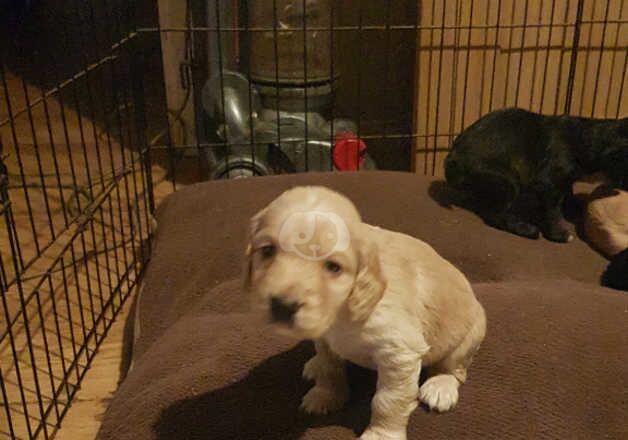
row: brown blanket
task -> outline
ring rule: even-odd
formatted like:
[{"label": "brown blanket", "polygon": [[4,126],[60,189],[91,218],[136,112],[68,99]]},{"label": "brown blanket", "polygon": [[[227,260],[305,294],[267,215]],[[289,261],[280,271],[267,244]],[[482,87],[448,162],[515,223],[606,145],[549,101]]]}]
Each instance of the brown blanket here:
[{"label": "brown blanket", "polygon": [[475,284],[477,294],[487,311],[489,323],[487,339],[471,370],[469,382],[462,389],[460,406],[452,413],[437,416],[418,409],[411,419],[408,438],[458,439],[463,438],[627,438],[628,432],[623,419],[628,411],[628,379],[624,369],[628,358],[628,295],[595,286],[606,262],[580,241],[564,245],[523,239],[485,227],[474,215],[463,210],[440,207],[427,193],[440,187],[424,177],[398,173],[367,173],[359,174],[316,174],[208,183],[187,188],[172,196],[160,207],[158,233],[139,305],[140,336],[135,347],[134,367],[116,395],[104,419],[99,439],[349,439],[360,433],[368,421],[374,374],[351,367],[352,398],[343,411],[327,417],[309,417],[298,412],[299,400],[310,385],[299,378],[303,363],[312,355],[311,343],[293,344],[254,322],[238,281],[247,219],[283,190],[298,184],[324,184],[347,193],[356,203],[366,221],[416,236],[432,244],[441,254],[460,267]]}]

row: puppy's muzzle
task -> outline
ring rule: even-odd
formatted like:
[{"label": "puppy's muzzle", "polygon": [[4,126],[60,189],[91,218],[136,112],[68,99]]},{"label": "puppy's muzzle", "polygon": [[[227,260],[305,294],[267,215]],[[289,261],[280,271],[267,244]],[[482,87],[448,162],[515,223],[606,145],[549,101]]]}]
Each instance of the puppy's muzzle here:
[{"label": "puppy's muzzle", "polygon": [[294,302],[288,302],[282,299],[274,297],[270,301],[270,308],[272,320],[277,322],[292,323],[294,316],[301,306],[301,304]]}]

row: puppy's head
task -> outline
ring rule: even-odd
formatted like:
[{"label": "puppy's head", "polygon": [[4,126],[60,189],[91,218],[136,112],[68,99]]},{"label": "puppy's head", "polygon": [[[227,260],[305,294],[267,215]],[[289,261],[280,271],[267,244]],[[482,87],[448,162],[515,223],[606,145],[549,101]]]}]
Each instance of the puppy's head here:
[{"label": "puppy's head", "polygon": [[284,333],[292,335],[300,339],[312,339],[322,336],[340,316],[353,320],[362,320],[366,319],[383,294],[385,288],[376,247],[368,239],[368,234],[355,207],[346,197],[323,187],[298,187],[285,192],[253,217],[250,222],[249,239],[246,252],[245,285],[271,320]]}]

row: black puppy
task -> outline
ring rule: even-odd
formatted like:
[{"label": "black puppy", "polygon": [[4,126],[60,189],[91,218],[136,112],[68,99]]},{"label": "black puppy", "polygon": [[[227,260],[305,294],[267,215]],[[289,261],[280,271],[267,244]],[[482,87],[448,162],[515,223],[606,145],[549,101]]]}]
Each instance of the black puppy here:
[{"label": "black puppy", "polygon": [[515,108],[510,108],[489,113],[477,121],[457,137],[445,162],[447,184],[473,197],[474,208],[487,224],[528,238],[538,238],[540,231],[547,239],[559,242],[568,242],[572,238],[563,225],[562,204],[565,196],[572,195],[572,184],[577,179],[598,172],[603,172],[615,187],[628,188],[628,119],[598,119],[562,116],[546,116]]}]

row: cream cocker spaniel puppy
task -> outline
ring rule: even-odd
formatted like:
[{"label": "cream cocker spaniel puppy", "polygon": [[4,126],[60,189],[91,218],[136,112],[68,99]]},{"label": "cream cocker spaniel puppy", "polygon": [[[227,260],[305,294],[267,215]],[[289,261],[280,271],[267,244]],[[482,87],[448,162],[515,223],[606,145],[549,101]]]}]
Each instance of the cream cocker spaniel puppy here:
[{"label": "cream cocker spaniel puppy", "polygon": [[[327,188],[311,186],[294,188],[285,192],[252,218],[246,255],[245,284],[281,332],[298,338],[314,340],[317,354],[304,365],[303,375],[316,383],[303,398],[302,408],[309,413],[325,413],[339,409],[346,402],[349,392],[344,364],[346,360],[378,372],[377,389],[373,398],[370,424],[360,439],[406,439],[407,420],[420,401],[436,411],[446,411],[457,405],[459,385],[466,380],[466,372],[485,335],[486,325],[485,313],[463,274],[425,243],[406,235],[365,224],[350,199]],[[420,368],[429,366],[429,377],[419,389]]]}]

